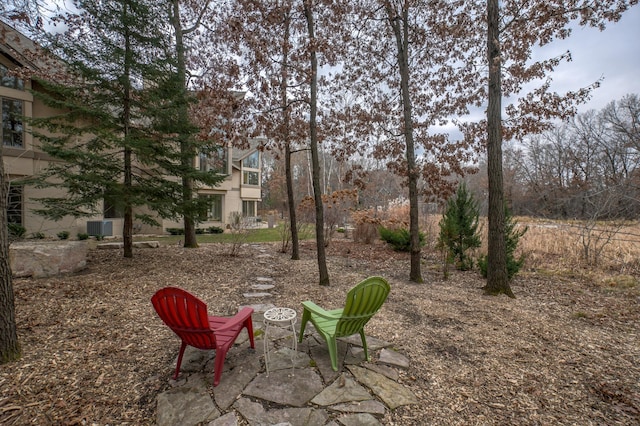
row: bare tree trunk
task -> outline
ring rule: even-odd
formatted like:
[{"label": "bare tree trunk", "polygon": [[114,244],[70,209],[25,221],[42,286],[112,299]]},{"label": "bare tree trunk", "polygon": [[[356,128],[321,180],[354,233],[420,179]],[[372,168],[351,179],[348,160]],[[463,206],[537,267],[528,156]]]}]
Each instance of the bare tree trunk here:
[{"label": "bare tree trunk", "polygon": [[317,63],[316,44],[312,4],[312,0],[304,0],[304,7],[307,24],[309,39],[311,66],[310,103],[310,139],[312,163],[312,173],[315,205],[316,221],[316,241],[319,272],[319,283],[322,287],[330,285],[326,261],[324,234],[324,222],[322,196],[320,185],[320,171],[316,122],[317,112]]},{"label": "bare tree trunk", "polygon": [[413,133],[412,107],[409,84],[409,36],[408,9],[404,7],[402,17],[396,16],[395,10],[387,3],[387,12],[390,24],[395,34],[397,49],[397,57],[401,82],[401,92],[403,108],[404,135],[406,146],[407,172],[409,192],[410,214],[410,248],[411,252],[410,265],[410,280],[419,283],[424,282],[421,273],[421,247],[419,237],[418,193],[417,182],[419,177],[416,165],[415,148]]},{"label": "bare tree trunk", "polygon": [[[180,137],[180,155],[183,168],[182,185],[183,218],[184,228],[184,247],[191,248],[198,247],[195,230],[195,226],[192,209],[190,207],[193,200],[193,180],[186,171],[194,166],[195,155],[191,141],[191,135],[183,134]],[[172,24],[175,32],[176,52],[178,81],[182,83],[182,90],[186,91],[186,68],[185,49],[183,37],[183,33],[180,16],[180,0],[173,0]],[[179,112],[181,121],[187,122],[189,119],[187,108],[185,105],[184,110]]]},{"label": "bare tree trunk", "polygon": [[293,186],[293,181],[291,163],[291,158],[290,111],[287,97],[288,79],[288,70],[290,27],[290,10],[286,10],[284,20],[284,26],[283,61],[281,71],[280,91],[283,119],[283,124],[285,152],[285,170],[287,194],[287,199],[289,214],[292,249],[291,260],[300,260],[299,249],[299,240],[296,215],[296,209]]},{"label": "bare tree trunk", "polygon": [[12,275],[9,260],[9,248],[7,215],[9,183],[4,171],[4,165],[0,146],[0,365],[20,358],[21,353],[18,340],[15,316],[15,309],[14,296],[12,282]]},{"label": "bare tree trunk", "polygon": [[[133,61],[129,29],[125,27],[125,48],[124,71],[123,121],[124,127],[124,180],[125,192],[123,230],[123,242],[124,258],[133,258],[133,215],[130,197],[133,183],[132,174],[132,151],[129,145],[131,112],[131,65]],[[128,3],[123,4],[123,22],[127,25]]]},{"label": "bare tree trunk", "polygon": [[300,260],[299,249],[299,238],[297,226],[296,209],[294,194],[291,161],[291,153],[290,142],[286,140],[285,149],[285,168],[287,192],[287,200],[289,211],[290,227],[292,246],[292,251],[291,260]]},{"label": "bare tree trunk", "polygon": [[489,202],[488,207],[488,250],[487,283],[484,289],[487,294],[505,294],[513,298],[514,296],[509,284],[506,263],[505,222],[504,196],[502,160],[501,81],[501,71],[499,33],[499,0],[488,0],[487,7],[488,29],[487,49],[489,68],[488,106],[487,113],[487,133],[488,181]]}]

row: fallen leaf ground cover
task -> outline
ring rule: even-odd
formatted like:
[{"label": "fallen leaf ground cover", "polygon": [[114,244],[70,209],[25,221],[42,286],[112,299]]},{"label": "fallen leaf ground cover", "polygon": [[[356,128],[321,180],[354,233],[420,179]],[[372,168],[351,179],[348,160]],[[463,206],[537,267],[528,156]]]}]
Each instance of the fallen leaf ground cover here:
[{"label": "fallen leaf ground cover", "polygon": [[90,250],[87,268],[80,273],[43,279],[22,278],[14,280],[17,322],[23,357],[17,362],[0,366],[0,425],[76,425],[154,424],[156,397],[168,387],[180,341],[159,321],[148,300],[157,289],[171,284],[185,288],[208,303],[211,314],[231,315],[242,305],[254,303],[243,296],[258,277],[271,277],[276,287],[266,302],[301,310],[301,301],[313,300],[327,308],[340,306],[347,290],[369,275],[381,275],[389,280],[392,290],[387,302],[367,327],[367,334],[386,340],[410,359],[410,367],[401,373],[400,381],[417,395],[421,404],[399,408],[380,420],[384,424],[411,425],[435,424],[468,425],[547,424],[640,425],[640,294],[637,287],[611,288],[585,280],[580,274],[556,276],[527,270],[512,283],[517,299],[484,296],[480,289],[484,283],[477,272],[454,272],[444,281],[437,255],[424,251],[422,285],[408,282],[409,255],[395,252],[381,244],[366,245],[336,238],[327,249],[331,287],[318,286],[314,242],[303,242],[300,261],[291,261],[289,255],[278,252],[279,244],[252,244],[243,248],[239,257],[231,257],[226,244],[204,244],[196,249],[184,249],[174,245],[135,251],[133,259],[124,259],[118,250]]}]

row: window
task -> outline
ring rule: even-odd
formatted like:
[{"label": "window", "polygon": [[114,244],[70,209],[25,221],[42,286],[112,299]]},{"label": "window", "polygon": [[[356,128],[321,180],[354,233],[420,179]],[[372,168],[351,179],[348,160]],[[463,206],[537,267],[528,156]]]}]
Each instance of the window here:
[{"label": "window", "polygon": [[23,80],[13,75],[10,75],[8,68],[4,65],[0,63],[0,86],[6,87],[19,90],[24,90],[24,84]]},{"label": "window", "polygon": [[259,185],[259,173],[257,172],[247,171],[243,171],[243,184],[250,185]]},{"label": "window", "polygon": [[104,210],[103,215],[105,219],[110,218],[124,218],[124,206],[120,204],[113,202],[106,197],[104,200]]},{"label": "window", "polygon": [[209,199],[209,206],[206,215],[203,215],[200,219],[203,221],[222,221],[222,215],[223,195],[217,194],[211,195],[201,195],[201,197],[205,197]]},{"label": "window", "polygon": [[23,105],[22,101],[12,99],[2,98],[2,140],[4,146],[13,147],[23,147]]},{"label": "window", "polygon": [[255,201],[243,201],[242,204],[242,212],[244,217],[255,217],[257,216],[256,212],[256,208],[257,202]]},{"label": "window", "polygon": [[23,221],[22,219],[23,205],[23,187],[11,185],[9,189],[8,203],[7,212],[7,218],[9,223],[13,223],[17,224],[22,225]]},{"label": "window", "polygon": [[227,147],[217,146],[213,147],[207,148],[199,154],[200,164],[200,171],[210,171],[221,174],[228,174],[228,152]]},{"label": "window", "polygon": [[243,160],[243,168],[258,169],[259,169],[259,152],[257,151],[252,154]]},{"label": "window", "polygon": [[[242,183],[246,185],[253,185],[257,186],[260,184],[259,169],[259,160],[260,156],[258,150],[250,155],[242,161],[242,167],[243,171],[242,178]],[[255,169],[253,170],[246,170],[248,169]]]}]

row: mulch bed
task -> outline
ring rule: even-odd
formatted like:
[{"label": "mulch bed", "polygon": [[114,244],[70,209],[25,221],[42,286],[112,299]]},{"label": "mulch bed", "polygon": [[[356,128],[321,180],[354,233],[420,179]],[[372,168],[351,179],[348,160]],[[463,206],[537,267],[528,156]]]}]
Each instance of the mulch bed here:
[{"label": "mulch bed", "polygon": [[159,321],[148,300],[157,289],[171,284],[187,289],[208,303],[210,314],[231,315],[242,305],[254,302],[242,297],[258,277],[272,277],[276,286],[268,302],[301,310],[300,301],[313,300],[326,308],[339,307],[350,287],[371,274],[387,277],[393,289],[386,303],[367,327],[367,333],[393,343],[395,349],[409,357],[412,366],[401,374],[400,381],[413,390],[422,404],[398,408],[380,421],[384,424],[410,425],[435,424],[555,424],[640,425],[640,293],[638,288],[606,288],[578,278],[558,277],[528,271],[517,277],[512,287],[517,298],[483,296],[480,288],[485,284],[476,272],[454,272],[444,281],[437,255],[426,253],[423,264],[424,285],[408,282],[409,255],[392,251],[382,244],[364,245],[341,238],[332,242],[327,251],[331,287],[320,287],[313,243],[303,242],[300,261],[293,261],[274,244],[246,246],[238,257],[229,256],[229,245],[210,244],[189,250],[174,246],[136,250],[133,259],[124,259],[119,250],[91,250],[87,269],[78,274],[42,279],[14,279],[17,322],[23,357],[17,362],[0,366],[0,424],[75,425],[154,424],[156,396],[167,388],[180,341]]}]

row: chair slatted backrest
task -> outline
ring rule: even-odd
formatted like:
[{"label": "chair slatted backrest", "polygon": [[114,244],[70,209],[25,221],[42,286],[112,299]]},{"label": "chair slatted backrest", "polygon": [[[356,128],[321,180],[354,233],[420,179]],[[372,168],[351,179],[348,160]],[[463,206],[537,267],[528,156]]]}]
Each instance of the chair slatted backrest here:
[{"label": "chair slatted backrest", "polygon": [[336,337],[348,336],[359,332],[379,309],[385,301],[390,291],[390,287],[387,281],[381,277],[369,277],[357,285],[348,292],[343,313],[336,327]]},{"label": "chair slatted backrest", "polygon": [[215,348],[216,342],[215,336],[210,326],[207,311],[207,305],[202,301],[193,295],[182,289],[174,287],[169,287],[159,290],[152,298],[152,303],[159,316],[166,325],[171,329],[186,343],[191,346],[201,349],[210,349]]}]

